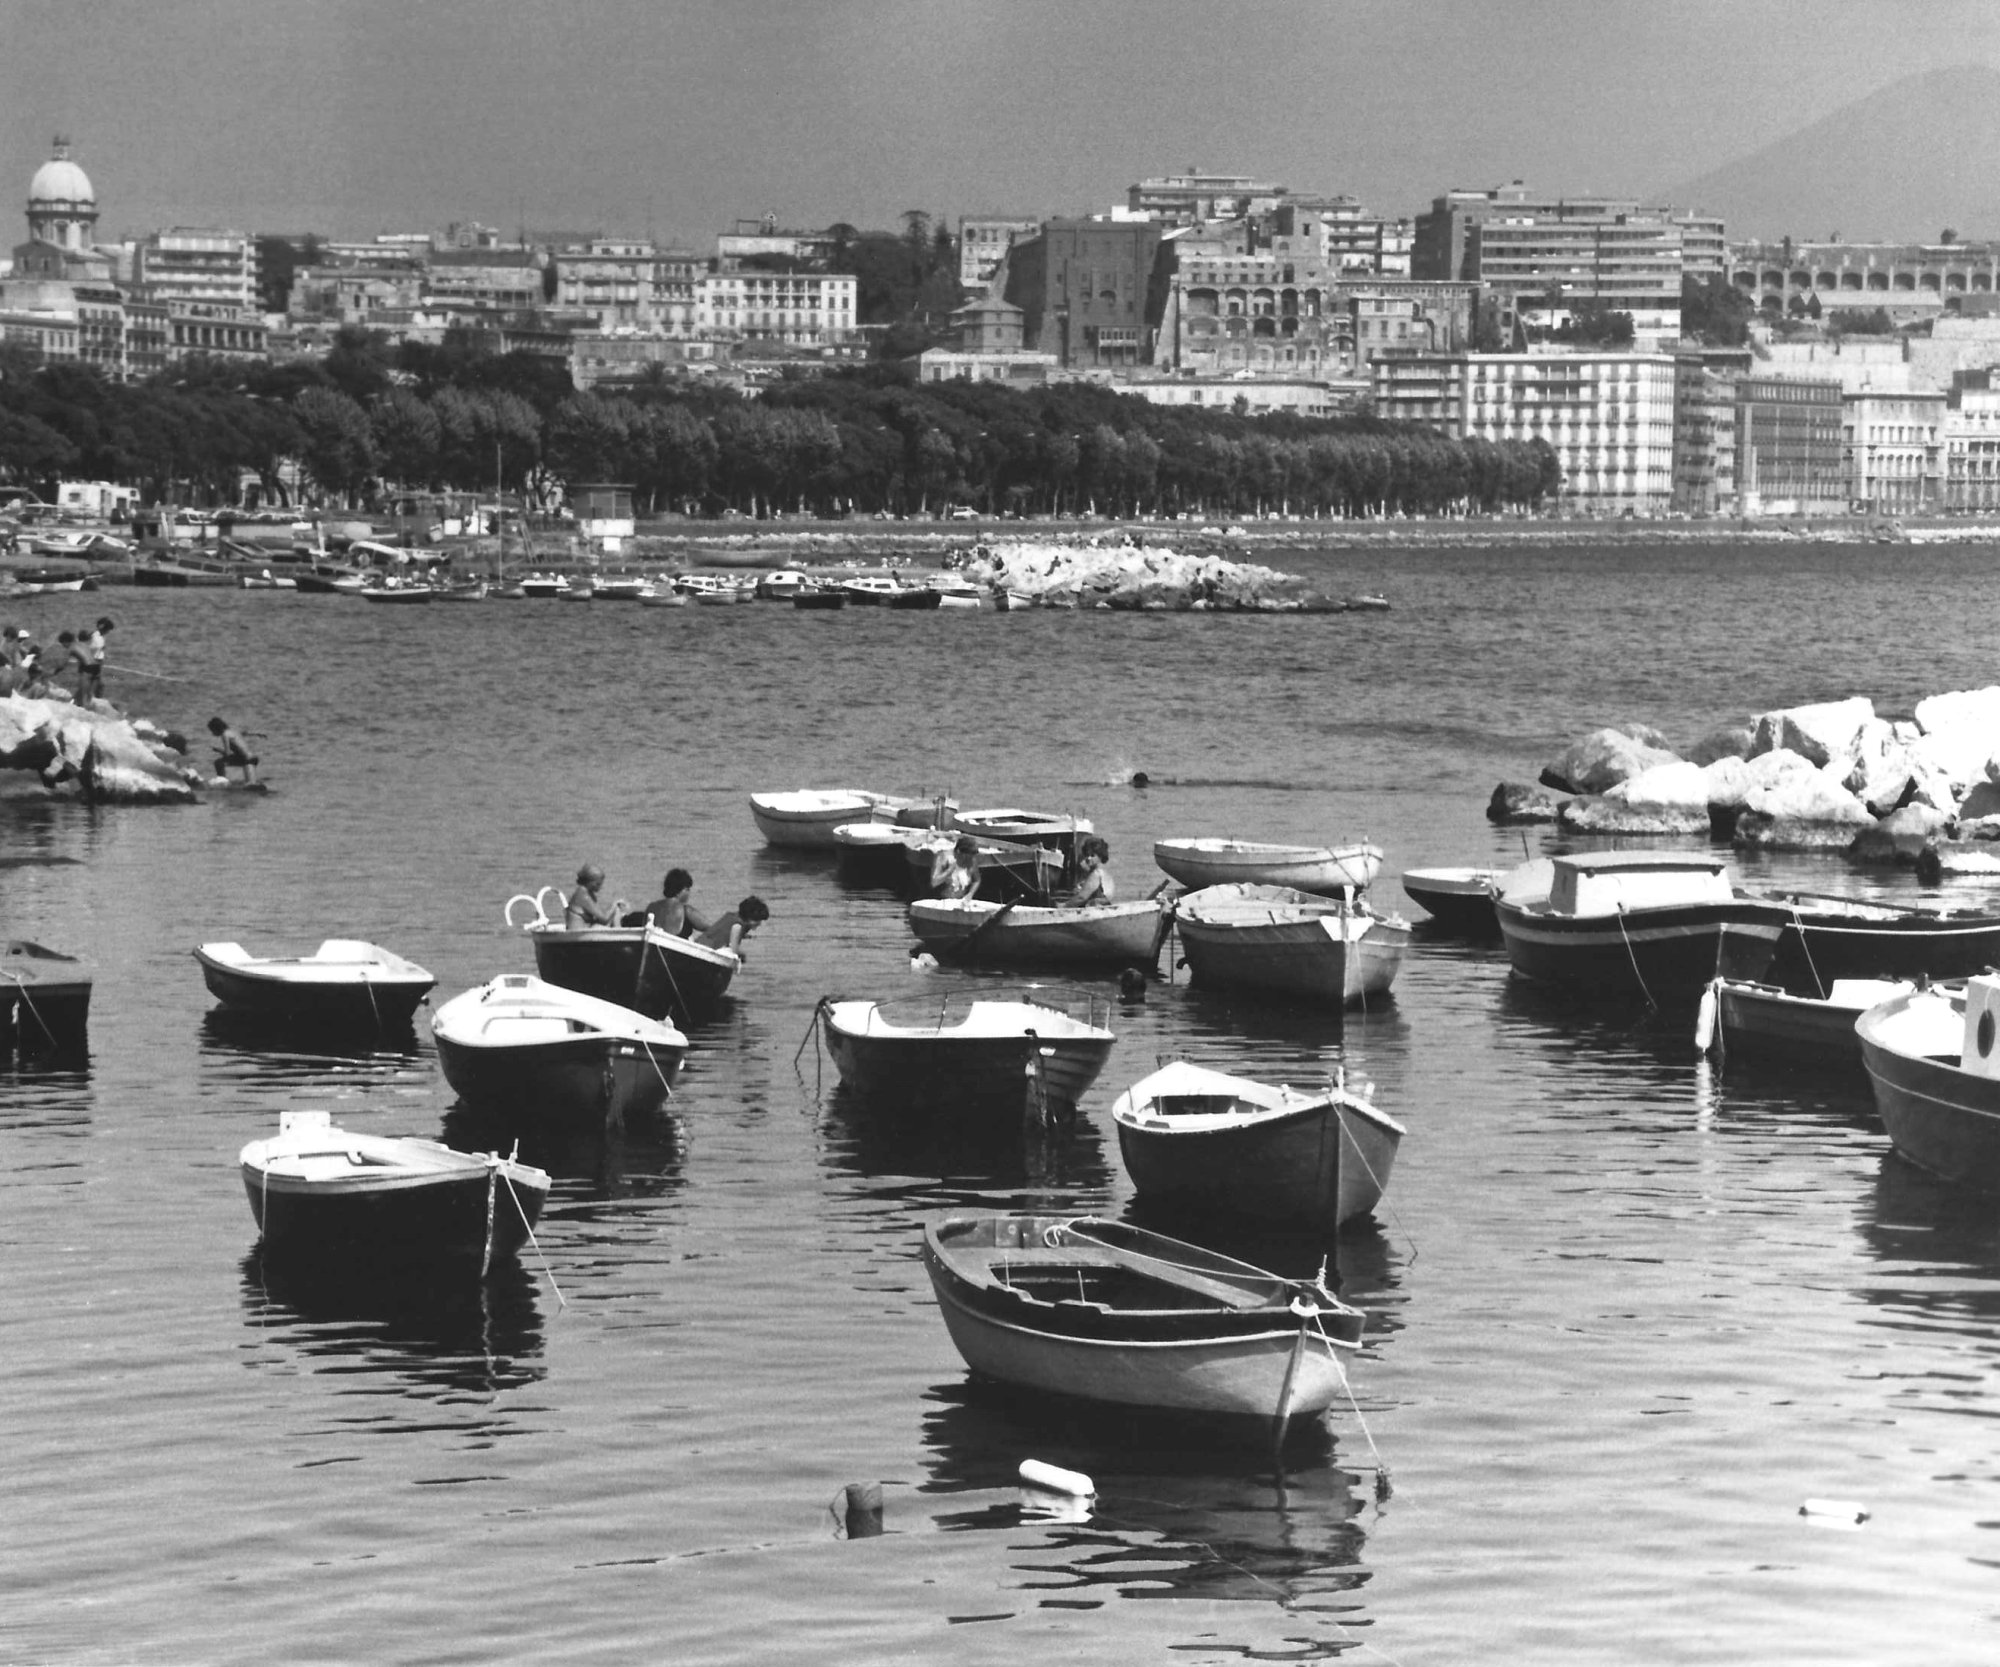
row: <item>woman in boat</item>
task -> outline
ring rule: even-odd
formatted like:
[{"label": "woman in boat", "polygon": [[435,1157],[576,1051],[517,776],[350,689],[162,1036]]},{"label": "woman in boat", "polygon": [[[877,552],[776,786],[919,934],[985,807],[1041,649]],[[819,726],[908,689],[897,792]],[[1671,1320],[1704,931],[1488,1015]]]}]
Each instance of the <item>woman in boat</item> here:
[{"label": "woman in boat", "polygon": [[245,785],[258,782],[257,768],[259,760],[247,747],[243,740],[221,716],[210,718],[207,728],[215,740],[218,750],[214,757],[215,774],[227,781],[231,769],[242,769]]},{"label": "woman in boat", "polygon": [[980,882],[977,841],[971,835],[960,835],[953,845],[938,851],[931,870],[931,882],[934,893],[948,900],[969,899],[977,893]]},{"label": "woman in boat", "polygon": [[743,941],[754,929],[770,918],[770,910],[762,899],[753,894],[744,898],[735,909],[720,916],[704,931],[698,934],[695,941],[712,948],[725,949],[741,954]]},{"label": "woman in boat", "polygon": [[690,938],[710,929],[712,923],[693,909],[689,901],[693,880],[688,870],[676,867],[668,871],[662,880],[662,895],[644,910],[647,923],[672,936]]},{"label": "woman in boat", "polygon": [[1081,842],[1078,851],[1078,875],[1076,883],[1067,901],[1067,906],[1078,907],[1108,904],[1114,901],[1114,884],[1106,866],[1109,855],[1108,842],[1100,836],[1090,836]]},{"label": "woman in boat", "polygon": [[564,921],[565,929],[577,930],[618,924],[618,913],[615,905],[602,899],[601,890],[605,881],[605,872],[593,863],[585,863],[577,872],[577,887],[566,899]]}]

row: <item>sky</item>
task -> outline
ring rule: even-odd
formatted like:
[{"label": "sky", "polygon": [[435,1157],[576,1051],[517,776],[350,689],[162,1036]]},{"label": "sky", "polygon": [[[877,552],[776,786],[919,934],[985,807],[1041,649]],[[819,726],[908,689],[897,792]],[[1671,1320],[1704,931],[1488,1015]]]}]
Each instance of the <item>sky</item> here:
[{"label": "sky", "polygon": [[1271,178],[1296,190],[1351,193],[1376,212],[1414,216],[1443,190],[1523,179],[1554,190],[1643,196],[1706,173],[1899,78],[1956,63],[2000,65],[2000,7],[1991,0],[1288,0],[66,0],[0,0],[0,178],[11,168],[18,202],[58,131],[95,184],[105,241],[175,224],[359,237],[471,219],[500,227],[642,235],[704,247],[737,219],[774,214],[784,226],[897,226],[901,213],[1048,215],[1105,211],[1139,178],[1193,168]]}]

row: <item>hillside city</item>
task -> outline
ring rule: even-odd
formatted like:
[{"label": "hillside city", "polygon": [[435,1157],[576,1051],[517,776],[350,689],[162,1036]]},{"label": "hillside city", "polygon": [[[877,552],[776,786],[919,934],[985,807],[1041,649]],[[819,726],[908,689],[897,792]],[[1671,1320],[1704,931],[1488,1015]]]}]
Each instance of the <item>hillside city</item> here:
[{"label": "hillside city", "polygon": [[[906,214],[898,230],[784,229],[773,218],[738,222],[706,251],[608,235],[516,233],[468,223],[353,239],[182,226],[100,243],[96,188],[60,138],[28,187],[27,233],[0,275],[0,353],[136,385],[201,366],[322,364],[343,352],[480,352],[531,359],[550,382],[583,395],[704,388],[750,393],[858,367],[892,368],[913,383],[1053,390],[1080,385],[1187,411],[1328,421],[1502,448],[1545,442],[1560,480],[1549,508],[1585,515],[1916,515],[2000,510],[2000,242],[1966,241],[1947,228],[1930,244],[1731,241],[1720,218],[1636,199],[1548,195],[1522,182],[1444,192],[1414,218],[1382,216],[1350,196],[1304,193],[1272,180],[1191,172],[1138,181],[1122,203],[1084,216]],[[35,472],[0,446],[0,478]]]}]

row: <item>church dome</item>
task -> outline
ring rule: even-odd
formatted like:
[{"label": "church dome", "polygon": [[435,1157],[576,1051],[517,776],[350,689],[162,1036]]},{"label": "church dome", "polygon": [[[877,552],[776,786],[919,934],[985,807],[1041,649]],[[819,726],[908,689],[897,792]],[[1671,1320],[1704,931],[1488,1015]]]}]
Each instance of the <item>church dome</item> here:
[{"label": "church dome", "polygon": [[68,159],[66,146],[58,146],[56,156],[44,163],[34,174],[29,191],[30,208],[44,204],[95,204],[95,195],[91,182],[80,166]]}]

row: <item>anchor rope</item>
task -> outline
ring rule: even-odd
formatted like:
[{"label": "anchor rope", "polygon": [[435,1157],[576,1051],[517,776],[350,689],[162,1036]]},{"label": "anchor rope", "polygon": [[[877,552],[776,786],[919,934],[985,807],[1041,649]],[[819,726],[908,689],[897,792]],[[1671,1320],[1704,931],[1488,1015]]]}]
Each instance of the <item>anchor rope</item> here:
[{"label": "anchor rope", "polygon": [[1810,948],[1810,944],[1800,912],[1794,903],[1791,913],[1793,923],[1798,932],[1799,940],[1819,998],[1823,1000],[1829,998],[1829,991],[1819,974]]},{"label": "anchor rope", "polygon": [[1355,1418],[1367,1441],[1376,1467],[1378,1501],[1386,1498],[1391,1490],[1389,1469],[1381,1454],[1352,1389],[1345,1367],[1332,1340],[1326,1333],[1319,1315],[1315,1313],[1310,1320],[1325,1346]]},{"label": "anchor rope", "polygon": [[34,1020],[45,1040],[53,1046],[57,1044],[57,1039],[52,1029],[36,1007],[29,992],[28,980],[25,975],[10,969],[0,969],[0,974],[14,984],[20,1001]]},{"label": "anchor rope", "polygon": [[514,1187],[512,1177],[500,1167],[502,1161],[495,1155],[489,1154],[489,1161],[506,1182],[509,1195],[520,1218],[529,1243],[540,1261],[545,1275],[561,1309],[566,1309],[567,1304],[545,1255],[542,1251],[533,1229]]},{"label": "anchor rope", "polygon": [[1657,1013],[1659,1005],[1652,996],[1641,971],[1626,925],[1624,904],[1619,903],[1617,913],[1621,934],[1635,978],[1649,1009]]}]

